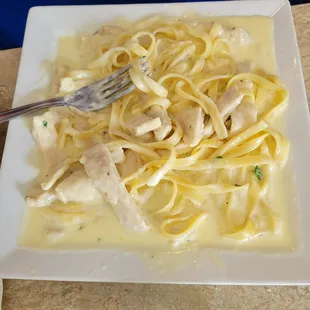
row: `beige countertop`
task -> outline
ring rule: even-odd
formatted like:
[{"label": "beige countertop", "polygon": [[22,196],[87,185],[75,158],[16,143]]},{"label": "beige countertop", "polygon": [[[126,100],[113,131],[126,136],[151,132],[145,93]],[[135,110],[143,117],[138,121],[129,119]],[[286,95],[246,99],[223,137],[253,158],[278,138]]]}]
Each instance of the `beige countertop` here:
[{"label": "beige countertop", "polygon": [[[281,287],[271,286],[217,286],[183,285],[127,284],[67,282],[45,281],[4,280],[4,289],[3,310],[34,309],[46,309],[50,310],[63,309],[85,310],[92,309],[96,310],[104,309],[216,309],[242,310],[247,309],[272,310],[285,309],[289,310],[304,309],[310,309],[310,287],[306,286],[293,287],[285,286]],[[310,3],[292,7],[295,23],[309,103],[310,101]],[[21,49],[0,51],[0,110],[6,109],[11,106],[17,75]],[[6,134],[7,124],[0,124],[0,157],[1,157]]]}]

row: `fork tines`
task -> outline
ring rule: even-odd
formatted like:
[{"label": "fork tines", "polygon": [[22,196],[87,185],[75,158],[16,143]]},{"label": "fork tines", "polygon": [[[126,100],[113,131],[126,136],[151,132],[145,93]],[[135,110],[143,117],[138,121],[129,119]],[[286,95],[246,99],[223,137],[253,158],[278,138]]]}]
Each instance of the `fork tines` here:
[{"label": "fork tines", "polygon": [[[97,89],[97,91],[100,91],[100,94],[103,99],[109,99],[109,101],[114,101],[134,90],[135,88],[129,75],[129,71],[132,67],[132,65],[128,65],[123,68],[117,71],[108,77],[98,82],[93,84]],[[141,71],[145,74],[150,75],[150,67],[146,57],[139,58],[140,67]]]}]

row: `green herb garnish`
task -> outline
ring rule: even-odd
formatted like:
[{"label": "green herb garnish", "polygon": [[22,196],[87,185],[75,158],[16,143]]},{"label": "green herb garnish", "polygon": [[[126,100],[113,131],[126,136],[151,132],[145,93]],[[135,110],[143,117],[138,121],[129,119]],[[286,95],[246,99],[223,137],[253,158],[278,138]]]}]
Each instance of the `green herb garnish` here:
[{"label": "green herb garnish", "polygon": [[81,230],[85,227],[83,225],[79,225],[81,226],[77,229]]},{"label": "green herb garnish", "polygon": [[44,120],[43,122],[43,126],[46,127],[48,126],[48,122]]},{"label": "green herb garnish", "polygon": [[97,242],[100,242],[101,240],[101,238],[99,236],[97,239]]},{"label": "green herb garnish", "polygon": [[243,185],[235,184],[236,187],[239,187]]},{"label": "green herb garnish", "polygon": [[220,156],[215,157],[218,159],[222,159],[224,157]]},{"label": "green herb garnish", "polygon": [[255,166],[254,170],[253,171],[259,181],[261,181],[263,178],[263,174],[262,170],[259,166]]}]

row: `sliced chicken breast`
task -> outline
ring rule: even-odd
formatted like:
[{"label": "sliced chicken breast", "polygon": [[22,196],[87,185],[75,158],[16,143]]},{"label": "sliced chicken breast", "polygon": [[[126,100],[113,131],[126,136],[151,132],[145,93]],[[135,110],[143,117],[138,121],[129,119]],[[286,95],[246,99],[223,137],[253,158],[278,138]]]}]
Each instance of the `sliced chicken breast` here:
[{"label": "sliced chicken breast", "polygon": [[92,180],[94,185],[102,194],[108,203],[110,203],[119,219],[121,224],[127,228],[134,231],[144,231],[149,228],[142,215],[142,212],[126,189],[121,180],[111,155],[106,145],[102,143],[103,144],[98,144],[85,151],[81,160],[80,161],[84,166],[87,174]]},{"label": "sliced chicken breast", "polygon": [[248,31],[243,28],[235,27],[234,28],[228,27],[224,27],[218,23],[214,23],[209,33],[212,39],[219,38],[227,39],[230,43],[236,46],[244,46],[249,44],[254,41],[253,40],[251,36],[248,32]]},{"label": "sliced chicken breast", "polygon": [[177,113],[176,117],[180,124],[183,130],[183,140],[186,145],[193,147],[199,143],[202,138],[204,123],[204,114],[200,106],[190,107],[192,106],[188,106]]},{"label": "sliced chicken breast", "polygon": [[161,126],[157,129],[154,130],[154,132],[156,140],[160,141],[166,138],[167,134],[168,135],[172,128],[170,117],[168,115],[167,111],[162,107],[158,105],[152,105],[148,110],[146,114],[151,117],[155,118],[159,117],[161,122]]},{"label": "sliced chicken breast", "polygon": [[203,137],[207,138],[211,137],[214,132],[214,129],[211,123],[210,122],[210,121],[206,122],[203,123],[205,123],[205,127],[203,129]]},{"label": "sliced chicken breast", "polygon": [[124,150],[120,147],[116,147],[111,149],[110,148],[110,152],[114,163],[116,164],[123,163],[126,159],[126,155],[125,157]]},{"label": "sliced chicken breast", "polygon": [[132,134],[136,136],[140,136],[144,134],[152,131],[159,128],[161,125],[161,121],[159,117],[153,118],[143,114],[139,115],[133,115],[127,122],[126,120],[126,125],[128,129]]},{"label": "sliced chicken breast", "polygon": [[102,199],[102,195],[94,185],[92,181],[88,176],[85,171],[76,171],[71,175],[66,178],[55,188],[55,192],[59,200],[65,203],[70,202],[88,203],[96,201],[100,201]]},{"label": "sliced chicken breast", "polygon": [[69,164],[65,164],[59,167],[56,166],[49,170],[49,172],[45,177],[45,178],[41,184],[42,189],[46,191],[51,189],[62,176],[69,170],[70,166]]},{"label": "sliced chicken breast", "polygon": [[217,103],[217,105],[222,117],[226,120],[226,119],[236,108],[241,102],[242,98],[243,100],[243,95],[240,91],[238,87],[238,86],[235,85],[227,90],[226,91],[219,99]]},{"label": "sliced chicken breast", "polygon": [[60,116],[55,111],[49,111],[39,116],[35,116],[33,119],[33,126],[32,133],[35,140],[40,150],[45,153],[57,147],[57,133],[56,126],[60,121]]},{"label": "sliced chicken breast", "polygon": [[[247,89],[252,90],[253,86],[253,82],[248,80],[243,80],[238,82],[232,87],[225,91],[225,93],[221,96],[217,102],[217,105],[220,112],[222,118],[226,121],[230,114],[233,119],[231,123],[231,133],[235,133],[238,132],[248,124],[253,124],[257,119],[257,110],[252,102],[244,96],[242,89]],[[213,134],[214,130],[212,125],[210,121],[203,128],[203,137],[209,137]],[[247,116],[250,119],[246,120]],[[250,105],[248,104],[250,101]]]},{"label": "sliced chicken breast", "polygon": [[118,165],[118,170],[122,178],[126,177],[137,171],[141,166],[142,168],[142,160],[140,156],[135,152],[129,149],[124,152],[125,154],[125,160],[122,164]]},{"label": "sliced chicken breast", "polygon": [[63,115],[55,111],[48,111],[41,115],[33,117],[33,126],[32,133],[37,145],[41,152],[44,158],[48,171],[46,179],[43,181],[42,186],[43,190],[47,190],[53,186],[61,176],[65,173],[68,168],[68,165],[64,164],[64,162],[67,156],[64,150],[57,147],[58,134],[56,127],[60,122]]},{"label": "sliced chicken breast", "polygon": [[253,42],[253,40],[251,36],[247,30],[243,28],[235,27],[237,28],[227,29],[225,32],[224,36],[234,44],[240,46],[245,46]]},{"label": "sliced chicken breast", "polygon": [[254,124],[257,120],[258,110],[254,103],[249,100],[243,100],[242,102],[231,115],[231,124],[230,135],[234,135],[247,128]]},{"label": "sliced chicken breast", "polygon": [[53,201],[57,200],[57,197],[55,193],[53,192],[46,191],[34,198],[32,197],[26,197],[25,199],[28,206],[28,207],[35,208],[45,207],[50,205]]},{"label": "sliced chicken breast", "polygon": [[50,205],[53,201],[58,200],[62,201],[64,203],[72,202],[81,203],[91,203],[97,201],[99,202],[103,198],[100,192],[96,188],[93,184],[91,179],[88,176],[85,171],[76,171],[71,175],[66,178],[56,186],[55,191],[46,191],[34,198],[30,197],[26,197],[26,201],[29,207],[45,207]]}]

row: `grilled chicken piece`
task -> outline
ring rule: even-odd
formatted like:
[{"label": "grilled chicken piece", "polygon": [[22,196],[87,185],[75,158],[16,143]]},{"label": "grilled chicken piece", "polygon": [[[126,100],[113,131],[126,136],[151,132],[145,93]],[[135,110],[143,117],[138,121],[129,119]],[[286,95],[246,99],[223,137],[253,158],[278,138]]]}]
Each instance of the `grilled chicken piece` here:
[{"label": "grilled chicken piece", "polygon": [[214,23],[209,33],[212,39],[219,38],[227,39],[230,43],[236,46],[245,46],[253,42],[253,40],[250,34],[244,28],[234,27],[235,28],[228,27],[224,27],[218,23]]},{"label": "grilled chicken piece", "polygon": [[55,188],[55,192],[59,200],[65,203],[69,202],[74,202],[87,203],[96,201],[100,201],[102,199],[102,195],[100,193],[93,184],[92,180],[88,176],[85,171],[76,171],[65,179]]},{"label": "grilled chicken piece", "polygon": [[217,103],[217,105],[222,117],[226,120],[226,119],[236,108],[241,102],[243,98],[243,94],[242,94],[237,86],[232,86],[234,87],[229,88],[220,98]]},{"label": "grilled chicken piece", "polygon": [[46,191],[51,189],[62,176],[70,169],[70,165],[69,164],[65,164],[59,167],[54,167],[55,169],[50,170],[48,174],[45,178],[43,182],[41,184],[42,189]]},{"label": "grilled chicken piece", "polygon": [[214,132],[214,129],[211,123],[210,124],[210,120],[209,116],[207,119],[205,116],[204,125],[205,125],[203,129],[203,137],[207,138],[211,137]]},{"label": "grilled chicken piece", "polygon": [[33,126],[32,133],[37,145],[41,152],[44,158],[48,171],[46,179],[42,182],[42,189],[46,190],[50,189],[67,170],[68,170],[69,166],[64,163],[67,156],[63,149],[59,149],[57,146],[58,135],[56,127],[60,122],[61,118],[67,116],[61,113],[60,109],[59,112],[53,111],[49,111],[39,116],[35,116],[33,119]]},{"label": "grilled chicken piece", "polygon": [[124,152],[125,154],[125,160],[122,164],[118,165],[118,170],[122,178],[126,177],[137,171],[141,166],[142,168],[142,160],[138,154],[136,152],[129,149]]},{"label": "grilled chicken piece", "polygon": [[249,100],[244,99],[242,102],[231,115],[231,124],[230,135],[234,135],[247,128],[254,124],[257,120],[258,110],[254,104],[254,103]]},{"label": "grilled chicken piece", "polygon": [[168,115],[167,111],[162,107],[158,105],[154,105],[149,108],[146,114],[151,117],[155,118],[159,117],[161,122],[161,126],[157,129],[154,130],[154,132],[156,140],[160,141],[166,138],[167,134],[168,135],[172,128],[170,117]]},{"label": "grilled chicken piece", "polygon": [[181,110],[175,115],[181,126],[183,130],[183,140],[186,145],[193,147],[199,143],[202,138],[204,123],[204,114],[200,106],[193,107],[187,107]]},{"label": "grilled chicken piece", "polygon": [[33,119],[33,126],[32,133],[38,147],[43,154],[44,159],[48,166],[53,166],[58,158],[57,149],[57,141],[58,137],[56,127],[60,122],[60,118],[59,114],[53,111],[49,111],[39,116],[35,116]]},{"label": "grilled chicken piece", "polygon": [[161,121],[159,117],[153,118],[143,114],[140,115],[133,115],[126,123],[126,125],[128,129],[132,134],[136,136],[140,136],[144,134],[152,131],[159,128],[161,125]]},{"label": "grilled chicken piece", "polygon": [[116,147],[112,149],[110,149],[110,152],[114,163],[117,164],[123,163],[126,159],[126,157],[124,153],[124,150],[120,147]]},{"label": "grilled chicken piece", "polygon": [[53,201],[57,200],[57,197],[54,192],[46,191],[34,198],[30,197],[26,197],[26,199],[25,199],[28,206],[28,207],[35,208],[45,207],[50,205]]},{"label": "grilled chicken piece", "polygon": [[[252,90],[253,86],[253,82],[248,80],[243,80],[238,82],[234,86],[230,88],[221,96],[217,102],[217,105],[220,113],[225,122],[230,115],[232,119],[231,124],[231,134],[234,134],[238,132],[243,128],[247,127],[253,124],[257,119],[257,110],[252,101],[246,97],[244,99],[244,94],[241,89],[245,89]],[[214,130],[212,125],[210,121],[204,126],[203,132],[203,137],[209,137],[213,134]]]},{"label": "grilled chicken piece", "polygon": [[238,46],[244,46],[248,45],[253,42],[253,40],[251,36],[248,32],[248,31],[243,28],[236,27],[225,31],[225,35],[224,33],[225,38],[226,38],[234,44]]},{"label": "grilled chicken piece", "polygon": [[66,178],[55,188],[55,192],[51,191],[46,191],[36,197],[37,198],[26,197],[26,201],[29,207],[45,207],[50,205],[53,201],[58,200],[62,201],[64,203],[71,202],[84,203],[88,203],[101,200],[102,196],[98,190],[96,189],[91,180],[84,171],[76,171],[71,175]]},{"label": "grilled chicken piece", "polygon": [[119,219],[121,224],[127,228],[134,231],[144,231],[149,228],[142,215],[141,211],[131,196],[127,191],[121,180],[111,155],[106,145],[102,143],[103,144],[98,144],[85,151],[81,160],[80,161],[84,166],[87,174],[92,180],[94,185],[102,194],[108,203],[110,203]]}]

